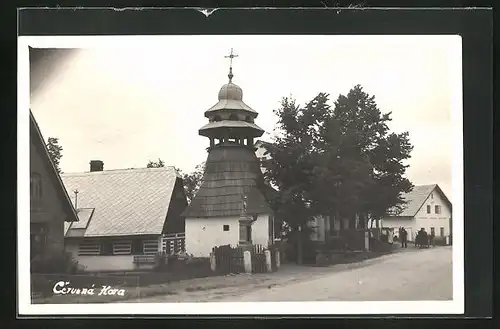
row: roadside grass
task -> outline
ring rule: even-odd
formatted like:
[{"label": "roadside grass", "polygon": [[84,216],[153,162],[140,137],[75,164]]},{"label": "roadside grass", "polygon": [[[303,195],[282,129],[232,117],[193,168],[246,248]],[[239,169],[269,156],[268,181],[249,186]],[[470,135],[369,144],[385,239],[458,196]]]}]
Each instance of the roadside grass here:
[{"label": "roadside grass", "polygon": [[[159,296],[169,296],[182,294],[183,292],[192,293],[230,288],[244,285],[259,286],[269,285],[269,287],[281,285],[281,281],[286,282],[295,281],[295,279],[287,279],[287,273],[280,274],[280,271],[274,273],[247,275],[242,274],[238,275],[216,276],[202,280],[198,279],[189,279],[180,281],[136,287],[117,286],[113,288],[125,290],[125,296],[111,295],[92,295],[56,295],[45,297],[40,297],[32,298],[32,304],[70,304],[93,303],[108,303],[134,301]],[[393,251],[386,251],[382,252],[364,252],[344,254],[339,254],[335,262],[327,265],[326,267],[332,267],[336,265],[354,265],[358,264],[363,267],[364,261],[372,260],[395,252]],[[212,280],[219,281],[214,283]]]}]

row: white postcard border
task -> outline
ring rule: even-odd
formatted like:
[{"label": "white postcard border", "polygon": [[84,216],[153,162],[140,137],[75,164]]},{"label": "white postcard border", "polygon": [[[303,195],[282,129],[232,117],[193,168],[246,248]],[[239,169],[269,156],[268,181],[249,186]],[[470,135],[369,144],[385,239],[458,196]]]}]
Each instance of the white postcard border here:
[{"label": "white postcard border", "polygon": [[[145,304],[133,303],[87,304],[31,304],[30,292],[29,247],[30,243],[29,236],[29,119],[30,98],[29,84],[29,46],[40,48],[123,47],[137,41],[142,48],[157,42],[164,36],[24,36],[18,38],[18,111],[17,115],[18,125],[18,193],[17,197],[18,211],[18,315],[91,315],[106,314],[110,315],[183,314],[201,315],[220,314],[260,314],[264,315],[281,314],[287,315],[300,314],[343,314],[347,315],[368,314],[464,314],[464,223],[463,190],[463,150],[462,53],[462,41],[460,36],[451,36],[458,52],[453,55],[450,63],[453,67],[454,96],[452,109],[453,133],[453,166],[452,170],[453,238],[453,301],[403,301],[391,302],[387,301],[341,302],[298,302],[196,303],[151,303]],[[357,36],[310,36],[314,37],[354,38]],[[406,36],[424,38],[427,36]]]}]

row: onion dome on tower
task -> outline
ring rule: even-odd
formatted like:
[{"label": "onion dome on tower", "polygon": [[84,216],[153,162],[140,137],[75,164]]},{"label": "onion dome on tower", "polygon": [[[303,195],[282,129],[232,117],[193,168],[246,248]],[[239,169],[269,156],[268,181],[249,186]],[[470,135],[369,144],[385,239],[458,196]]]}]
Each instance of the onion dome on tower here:
[{"label": "onion dome on tower", "polygon": [[243,102],[243,92],[241,88],[232,82],[233,77],[232,68],[232,59],[238,55],[233,55],[232,51],[228,57],[231,61],[229,73],[229,82],[221,87],[218,96],[218,102],[203,114],[210,121],[199,130],[199,134],[209,138],[210,144],[202,185],[183,215],[187,218],[200,218],[233,216],[267,214],[273,213],[261,190],[264,182],[259,161],[255,154],[254,139],[263,135],[264,130],[253,122],[259,114]]},{"label": "onion dome on tower", "polygon": [[[221,143],[236,143],[253,147],[253,139],[263,135],[264,130],[253,122],[258,115],[256,111],[243,102],[243,92],[241,88],[232,82],[233,75],[231,64],[229,75],[229,82],[221,87],[218,96],[218,102],[205,112],[205,117],[209,118],[209,123],[202,127],[199,131],[200,135],[210,138],[210,146],[212,147]],[[235,55],[230,55],[232,60]]]}]

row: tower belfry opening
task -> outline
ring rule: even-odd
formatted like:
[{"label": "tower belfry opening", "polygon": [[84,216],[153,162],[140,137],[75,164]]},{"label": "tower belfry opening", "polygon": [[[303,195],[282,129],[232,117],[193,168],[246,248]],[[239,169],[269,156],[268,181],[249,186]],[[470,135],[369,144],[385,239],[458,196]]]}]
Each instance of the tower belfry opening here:
[{"label": "tower belfry opening", "polygon": [[222,86],[218,95],[218,103],[205,112],[205,117],[209,118],[209,123],[199,130],[199,134],[209,138],[210,142],[209,150],[214,147],[220,146],[237,145],[247,146],[253,149],[254,145],[254,139],[261,136],[265,132],[253,122],[259,114],[243,102],[243,91],[239,86],[233,83],[233,59],[239,56],[233,53],[233,49],[231,49],[231,53],[224,58],[229,58],[230,64],[228,77],[229,79],[228,83]]}]

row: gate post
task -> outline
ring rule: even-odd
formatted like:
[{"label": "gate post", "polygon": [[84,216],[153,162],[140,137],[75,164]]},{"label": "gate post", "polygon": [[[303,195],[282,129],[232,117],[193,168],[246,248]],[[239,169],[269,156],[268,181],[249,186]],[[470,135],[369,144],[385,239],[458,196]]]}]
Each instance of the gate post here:
[{"label": "gate post", "polygon": [[266,268],[267,272],[272,272],[271,254],[270,250],[265,250],[264,252],[265,256]]},{"label": "gate post", "polygon": [[248,251],[244,251],[243,256],[244,254],[244,265],[245,273],[251,274],[252,272],[251,255],[250,251],[246,250]]},{"label": "gate post", "polygon": [[215,252],[211,252],[213,253],[210,253],[210,263],[211,269],[214,273],[216,270],[216,259]]},{"label": "gate post", "polygon": [[277,249],[275,253],[276,263],[276,269],[279,269],[280,265],[280,251]]}]

